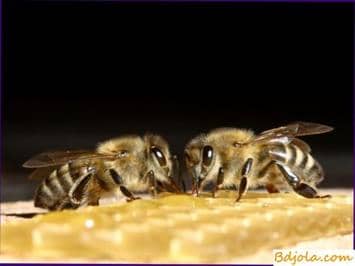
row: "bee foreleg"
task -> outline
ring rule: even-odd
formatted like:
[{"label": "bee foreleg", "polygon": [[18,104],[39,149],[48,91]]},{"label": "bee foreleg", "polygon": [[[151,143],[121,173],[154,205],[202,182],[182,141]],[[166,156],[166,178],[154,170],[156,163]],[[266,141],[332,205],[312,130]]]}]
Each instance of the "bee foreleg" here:
[{"label": "bee foreleg", "polygon": [[57,210],[70,209],[74,209],[78,207],[78,205],[73,205],[69,197],[66,197],[63,201],[58,204],[55,209]]},{"label": "bee foreleg", "polygon": [[241,198],[243,194],[244,194],[247,189],[247,179],[246,177],[242,177],[242,178],[239,185],[238,190],[238,196],[236,200],[237,203]]},{"label": "bee foreleg", "polygon": [[219,189],[221,184],[223,184],[224,178],[224,171],[223,167],[220,167],[218,174],[216,184],[215,182],[214,190],[212,192],[212,196],[215,197],[215,195]]},{"label": "bee foreleg", "polygon": [[149,185],[149,191],[152,196],[152,197],[156,197],[157,193],[157,181],[155,175],[153,171],[149,171],[146,175],[145,179],[148,179]]},{"label": "bee foreleg", "polygon": [[127,202],[134,201],[132,200],[142,199],[139,197],[135,197],[132,192],[128,190],[125,186],[121,185],[120,184],[120,188],[119,186],[121,192],[122,192],[123,195],[127,197]]},{"label": "bee foreleg", "polygon": [[242,196],[247,190],[248,185],[247,176],[248,175],[250,171],[252,166],[253,160],[252,158],[249,158],[245,163],[243,166],[242,171],[242,177],[240,183],[238,187],[238,196],[236,200],[237,203],[241,198]]},{"label": "bee foreleg", "polygon": [[121,185],[123,184],[122,177],[118,174],[116,170],[112,169],[109,169],[110,174],[113,180],[117,185]]},{"label": "bee foreleg", "polygon": [[120,190],[124,196],[125,196],[129,199],[126,200],[129,202],[138,199],[140,199],[140,197],[135,197],[132,192],[131,192],[123,185],[123,181],[121,176],[117,173],[117,171],[113,169],[109,169],[110,174],[112,178],[117,185],[119,185]]},{"label": "bee foreleg", "polygon": [[330,195],[320,196],[318,194],[316,190],[308,184],[301,182],[300,178],[294,173],[291,170],[291,169],[281,164],[277,163],[276,164],[288,183],[293,189],[295,192],[302,196],[306,198],[319,198],[330,197]]}]

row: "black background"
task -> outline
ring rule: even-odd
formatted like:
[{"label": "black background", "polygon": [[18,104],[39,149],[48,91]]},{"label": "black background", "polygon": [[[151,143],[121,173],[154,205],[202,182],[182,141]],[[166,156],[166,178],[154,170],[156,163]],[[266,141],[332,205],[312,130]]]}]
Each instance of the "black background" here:
[{"label": "black background", "polygon": [[332,125],[337,129],[331,134],[305,137],[313,148],[313,152],[323,165],[327,174],[323,187],[335,186],[344,187],[352,185],[353,109],[353,8],[352,4],[312,4],[230,3],[226,4],[188,3],[125,3],[13,1],[4,1],[4,51],[4,86],[2,103],[3,119],[3,153],[2,200],[27,199],[32,196],[35,183],[24,178],[31,172],[21,168],[22,163],[34,154],[48,150],[63,149],[94,148],[97,142],[122,134],[130,133],[143,134],[146,130],[161,134],[167,138],[174,153],[181,154],[185,143],[196,134],[217,127],[226,126],[252,128],[257,132],[297,120],[313,121]]}]

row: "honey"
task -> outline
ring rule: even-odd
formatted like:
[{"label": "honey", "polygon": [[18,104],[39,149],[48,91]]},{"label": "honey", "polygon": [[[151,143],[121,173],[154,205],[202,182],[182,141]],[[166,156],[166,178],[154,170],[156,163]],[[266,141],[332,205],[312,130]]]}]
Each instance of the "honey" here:
[{"label": "honey", "polygon": [[235,192],[220,191],[215,199],[205,195],[198,197],[187,195],[162,194],[156,199],[137,200],[129,203],[121,203],[43,214],[24,221],[9,222],[1,226],[1,235],[0,258],[8,256],[26,259],[64,261],[68,260],[156,263],[222,263],[253,254],[259,250],[279,248],[303,241],[353,232],[352,196],[339,195],[331,198],[313,199],[306,199],[292,193],[273,194],[250,192],[239,202],[235,203]]}]

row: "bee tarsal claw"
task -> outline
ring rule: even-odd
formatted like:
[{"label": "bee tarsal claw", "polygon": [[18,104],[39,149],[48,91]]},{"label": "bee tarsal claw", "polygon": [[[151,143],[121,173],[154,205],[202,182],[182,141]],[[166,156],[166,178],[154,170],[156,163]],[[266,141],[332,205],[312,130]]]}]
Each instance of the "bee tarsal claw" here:
[{"label": "bee tarsal claw", "polygon": [[132,198],[128,198],[127,197],[126,202],[130,202],[141,199],[141,197],[134,197]]},{"label": "bee tarsal claw", "polygon": [[301,195],[307,198],[315,198],[319,197],[316,190],[310,186],[304,183],[300,183],[295,189],[296,192]]}]

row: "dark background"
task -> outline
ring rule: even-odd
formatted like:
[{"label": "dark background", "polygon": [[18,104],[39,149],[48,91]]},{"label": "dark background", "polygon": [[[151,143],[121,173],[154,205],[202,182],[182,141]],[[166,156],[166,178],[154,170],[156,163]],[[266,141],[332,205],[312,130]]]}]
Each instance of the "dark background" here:
[{"label": "dark background", "polygon": [[252,4],[238,3],[220,4],[166,3],[144,4],[79,2],[70,3],[4,0],[4,86],[2,103],[3,123],[2,201],[31,198],[36,183],[25,178],[31,171],[21,168],[22,163],[35,154],[47,150],[63,149],[94,148],[96,143],[121,134],[132,133],[142,134],[146,131],[160,133],[168,139],[174,152],[181,155],[185,143],[196,134],[220,126],[245,127],[260,131],[297,120],[313,121],[328,124],[337,128],[331,134],[305,137],[313,148],[313,152],[323,165],[327,175],[322,187],[352,187],[353,133],[352,123],[354,22],[352,4]]}]

